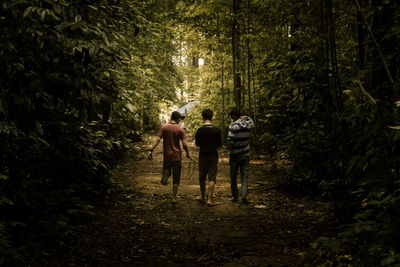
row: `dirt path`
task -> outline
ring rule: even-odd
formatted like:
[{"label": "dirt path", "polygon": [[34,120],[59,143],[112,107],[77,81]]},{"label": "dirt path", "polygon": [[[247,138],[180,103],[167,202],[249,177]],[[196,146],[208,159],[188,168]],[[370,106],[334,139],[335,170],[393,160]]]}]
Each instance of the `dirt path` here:
[{"label": "dirt path", "polygon": [[[114,180],[120,184],[120,190],[102,204],[96,211],[95,219],[67,236],[62,244],[65,250],[57,259],[47,261],[47,266],[226,266],[305,266],[304,256],[309,244],[318,235],[318,221],[324,209],[324,204],[296,197],[289,197],[275,189],[268,171],[268,162],[261,160],[252,160],[249,182],[249,193],[250,205],[230,202],[229,166],[226,153],[220,158],[216,189],[216,207],[207,207],[197,201],[199,193],[197,166],[185,159],[183,163],[183,169],[178,203],[171,203],[171,185],[164,186],[159,183],[162,165],[161,156],[161,144],[155,151],[155,158],[151,161],[144,158],[137,161],[127,157],[113,171]],[[192,147],[192,156],[197,154]]]}]

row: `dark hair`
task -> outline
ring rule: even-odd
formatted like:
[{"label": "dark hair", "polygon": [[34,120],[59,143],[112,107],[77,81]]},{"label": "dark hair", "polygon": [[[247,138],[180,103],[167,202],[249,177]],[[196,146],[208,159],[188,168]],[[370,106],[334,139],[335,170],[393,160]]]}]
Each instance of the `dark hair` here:
[{"label": "dark hair", "polygon": [[204,120],[212,120],[213,116],[213,111],[210,109],[206,109],[202,111],[202,116]]},{"label": "dark hair", "polygon": [[239,109],[235,107],[231,109],[228,115],[229,115],[235,118],[239,118],[241,115],[241,113]]},{"label": "dark hair", "polygon": [[172,112],[171,116],[171,120],[178,121],[181,119],[181,116],[180,112],[176,111],[175,111],[173,112]]}]

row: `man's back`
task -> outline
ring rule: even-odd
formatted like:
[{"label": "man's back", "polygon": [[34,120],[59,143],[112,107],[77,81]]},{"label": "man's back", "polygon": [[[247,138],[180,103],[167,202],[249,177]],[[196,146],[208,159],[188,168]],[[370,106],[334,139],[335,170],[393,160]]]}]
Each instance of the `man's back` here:
[{"label": "man's back", "polygon": [[244,118],[240,118],[230,124],[229,129],[228,136],[228,140],[230,147],[230,155],[250,155],[250,140],[251,130],[254,126],[254,123],[252,119],[248,117]]},{"label": "man's back", "polygon": [[163,152],[165,161],[180,161],[182,160],[180,144],[180,140],[187,138],[185,132],[178,124],[174,123],[169,123],[162,126],[159,131],[157,135],[163,139]]},{"label": "man's back", "polygon": [[217,149],[221,146],[222,142],[221,131],[219,128],[209,124],[206,124],[199,128],[196,133],[195,140],[196,146],[200,147],[200,155],[205,154],[218,154]]}]

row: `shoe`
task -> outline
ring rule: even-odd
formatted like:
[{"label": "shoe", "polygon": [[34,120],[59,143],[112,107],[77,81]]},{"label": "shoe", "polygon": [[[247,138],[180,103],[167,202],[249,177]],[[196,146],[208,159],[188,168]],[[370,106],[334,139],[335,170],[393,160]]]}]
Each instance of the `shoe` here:
[{"label": "shoe", "polygon": [[250,203],[247,198],[242,198],[242,203],[246,205],[250,204]]},{"label": "shoe", "polygon": [[203,205],[206,204],[206,199],[199,198],[197,199],[199,203]]},{"label": "shoe", "polygon": [[234,202],[238,202],[238,198],[233,197],[229,199],[231,200],[230,201]]},{"label": "shoe", "polygon": [[207,202],[207,206],[210,207],[212,207],[216,205],[213,200],[210,200],[210,198]]},{"label": "shoe", "polygon": [[176,204],[178,203],[178,201],[177,197],[173,197],[171,201],[171,203]]}]

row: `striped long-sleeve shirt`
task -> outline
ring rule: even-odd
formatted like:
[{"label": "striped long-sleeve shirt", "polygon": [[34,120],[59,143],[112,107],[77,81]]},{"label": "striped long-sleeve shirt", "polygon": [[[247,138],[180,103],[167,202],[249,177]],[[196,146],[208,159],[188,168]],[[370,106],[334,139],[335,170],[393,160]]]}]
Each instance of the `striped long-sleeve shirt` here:
[{"label": "striped long-sleeve shirt", "polygon": [[250,142],[251,130],[254,126],[254,123],[252,119],[248,117],[240,118],[229,125],[229,129],[228,136],[227,140],[230,147],[230,155],[241,155],[245,156],[250,155]]}]

